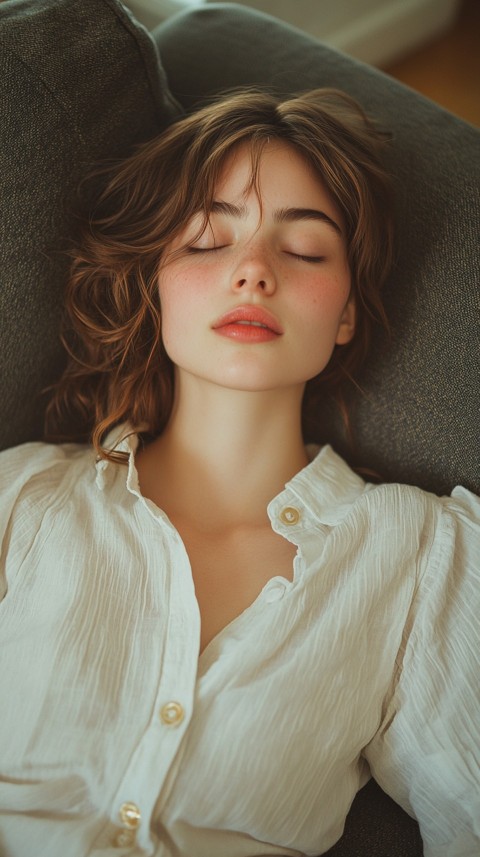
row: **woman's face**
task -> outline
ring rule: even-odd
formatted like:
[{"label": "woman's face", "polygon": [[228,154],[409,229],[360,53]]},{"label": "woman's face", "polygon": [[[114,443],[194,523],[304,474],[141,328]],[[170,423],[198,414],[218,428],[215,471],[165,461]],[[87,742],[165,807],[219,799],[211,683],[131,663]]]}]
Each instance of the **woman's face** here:
[{"label": "woman's face", "polygon": [[326,189],[296,150],[280,141],[268,142],[261,156],[258,177],[259,198],[250,184],[251,162],[249,144],[243,144],[229,156],[218,182],[207,227],[198,238],[203,216],[194,217],[170,246],[175,256],[165,255],[159,278],[163,342],[177,371],[223,387],[258,391],[302,385],[321,371],[328,362],[335,344],[346,344],[353,336],[355,307],[349,291],[351,282],[342,218]]}]

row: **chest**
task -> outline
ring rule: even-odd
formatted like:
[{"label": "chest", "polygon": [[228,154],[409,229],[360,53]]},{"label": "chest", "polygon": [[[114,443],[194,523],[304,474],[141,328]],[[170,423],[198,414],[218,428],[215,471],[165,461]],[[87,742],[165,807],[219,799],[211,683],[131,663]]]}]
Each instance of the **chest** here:
[{"label": "chest", "polygon": [[263,588],[273,576],[281,576],[289,580],[293,580],[293,565],[297,547],[273,531],[270,526],[237,528],[234,532],[210,534],[202,532],[181,521],[175,521],[189,556],[201,620],[201,652],[216,635],[254,602]]}]

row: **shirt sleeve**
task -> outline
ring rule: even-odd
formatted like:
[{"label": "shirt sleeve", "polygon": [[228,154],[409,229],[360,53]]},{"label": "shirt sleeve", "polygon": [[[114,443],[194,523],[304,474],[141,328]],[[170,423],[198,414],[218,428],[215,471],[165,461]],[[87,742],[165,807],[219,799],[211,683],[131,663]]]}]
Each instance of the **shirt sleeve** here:
[{"label": "shirt sleeve", "polygon": [[[5,596],[8,588],[7,575],[8,557],[13,550],[18,554],[22,549],[22,542],[26,542],[25,530],[32,512],[28,499],[34,492],[34,486],[41,480],[43,492],[48,494],[48,476],[59,463],[65,460],[65,447],[38,442],[25,444],[0,452],[0,602]],[[16,525],[14,538],[12,532],[14,520]]]},{"label": "shirt sleeve", "polygon": [[480,499],[464,489],[456,488],[451,498],[432,499],[434,524],[431,535],[422,549],[426,556],[397,660],[397,672],[379,730],[364,752],[373,775],[385,791],[419,822],[426,857],[477,857],[480,853],[480,650],[479,631],[480,609]]}]

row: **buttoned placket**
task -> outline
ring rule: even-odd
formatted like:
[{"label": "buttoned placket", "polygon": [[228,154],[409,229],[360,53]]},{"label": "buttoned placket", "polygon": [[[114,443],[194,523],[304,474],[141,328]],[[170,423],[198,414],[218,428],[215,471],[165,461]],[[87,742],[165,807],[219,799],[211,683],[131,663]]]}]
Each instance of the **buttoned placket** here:
[{"label": "buttoned placket", "polygon": [[[153,813],[158,814],[162,804],[162,788],[168,776],[170,792],[179,750],[192,716],[199,655],[198,641],[192,646],[192,635],[185,634],[185,627],[195,628],[195,640],[200,634],[200,615],[194,591],[190,563],[181,538],[164,513],[141,495],[134,458],[137,439],[133,437],[124,442],[130,452],[127,488],[141,506],[143,511],[161,527],[174,553],[175,573],[170,576],[171,598],[169,613],[169,629],[161,665],[161,679],[151,720],[142,740],[132,753],[131,760],[112,804],[111,819],[116,828],[111,841],[117,848],[139,846],[145,854],[158,853],[158,843],[153,843],[150,834]],[[268,509],[273,529],[300,548],[304,528],[309,529],[308,513],[294,491],[287,485],[285,490],[270,502]],[[266,606],[282,600],[292,583],[280,577],[271,580],[263,590],[263,601]],[[295,560],[295,577],[302,559],[300,550]]]},{"label": "buttoned placket", "polygon": [[133,457],[134,451],[131,447],[126,489],[135,497],[140,517],[146,516],[145,530],[151,530],[151,518],[161,530],[168,556],[162,556],[160,562],[168,561],[170,574],[168,581],[169,595],[168,623],[163,651],[159,655],[159,682],[148,725],[140,742],[132,751],[129,763],[111,803],[110,813],[111,831],[108,836],[110,845],[121,850],[137,846],[146,854],[158,853],[151,837],[152,812],[161,804],[162,789],[175,761],[192,716],[199,655],[200,620],[189,560],[181,538],[163,513],[141,495]]}]

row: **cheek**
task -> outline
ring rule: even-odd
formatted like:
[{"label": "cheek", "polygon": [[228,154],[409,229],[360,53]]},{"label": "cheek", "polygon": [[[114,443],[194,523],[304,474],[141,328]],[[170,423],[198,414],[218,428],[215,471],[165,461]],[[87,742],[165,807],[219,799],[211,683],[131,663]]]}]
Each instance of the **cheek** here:
[{"label": "cheek", "polygon": [[308,324],[315,327],[329,325],[340,320],[350,294],[351,284],[351,278],[348,270],[335,275],[315,278],[308,281],[298,290],[296,303],[300,315],[304,317]]},{"label": "cheek", "polygon": [[177,344],[181,338],[185,342],[199,326],[199,322],[202,316],[202,309],[206,303],[205,289],[201,277],[184,276],[180,274],[175,276],[169,276],[159,282],[160,303],[162,319],[162,336],[165,347],[168,351],[170,346]]}]

